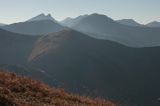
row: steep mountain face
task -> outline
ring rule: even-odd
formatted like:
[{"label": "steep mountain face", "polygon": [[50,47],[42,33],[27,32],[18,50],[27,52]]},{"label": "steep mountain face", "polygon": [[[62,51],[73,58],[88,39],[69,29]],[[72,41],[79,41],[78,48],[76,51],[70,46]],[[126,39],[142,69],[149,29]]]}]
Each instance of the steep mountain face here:
[{"label": "steep mountain face", "polygon": [[160,22],[155,21],[153,22],[149,23],[145,26],[152,27],[160,27]]},{"label": "steep mountain face", "polygon": [[135,104],[149,106],[151,105],[158,106],[158,100],[160,93],[159,91],[160,87],[159,82],[160,78],[159,77],[160,73],[159,71],[160,67],[159,63],[160,57],[160,47],[146,48],[133,48],[127,47],[117,43],[105,40],[101,40],[90,37],[74,30],[67,29],[60,32],[44,36],[38,39],[31,53],[29,58],[29,62],[31,66],[38,67],[46,71],[50,75],[58,81],[60,86],[64,87],[67,91],[76,92],[82,94],[86,94],[94,96],[100,96],[113,99],[122,102],[127,102]]},{"label": "steep mountain face", "polygon": [[0,64],[22,64],[26,63],[26,61],[28,57],[29,53],[30,53],[33,46],[38,37],[39,36],[32,36],[24,35],[13,33],[0,29],[0,49],[1,47],[0,52]]},{"label": "steep mountain face", "polygon": [[89,15],[82,15],[80,16],[79,16],[75,18],[71,18],[69,17],[60,22],[62,25],[66,26],[71,27],[75,25],[81,21],[83,19]]},{"label": "steep mountain face", "polygon": [[49,20],[56,22],[56,21],[51,15],[51,14],[46,15],[42,13],[42,14],[39,15],[32,18],[27,21],[29,22],[36,21]]},{"label": "steep mountain face", "polygon": [[134,20],[132,19],[123,19],[121,20],[117,20],[117,22],[124,25],[133,26],[143,26]]},{"label": "steep mountain face", "polygon": [[[36,17],[26,22],[17,23],[9,25],[2,27],[2,28],[11,32],[20,33],[20,34],[33,35],[43,35],[51,33],[60,31],[60,30],[64,29],[64,27],[57,23],[57,22],[50,19],[38,19],[41,17],[39,16],[37,17]],[[44,17],[48,17],[50,16],[46,16]]]},{"label": "steep mountain face", "polygon": [[71,27],[74,29],[80,31],[91,36],[92,37],[99,39],[102,39],[114,41],[130,47],[146,47],[159,46],[160,44],[159,42],[160,36],[159,37],[160,32],[160,28],[156,28],[140,27],[133,27],[120,24],[117,22],[111,19],[104,15],[94,14],[93,14],[84,18],[75,25]]}]

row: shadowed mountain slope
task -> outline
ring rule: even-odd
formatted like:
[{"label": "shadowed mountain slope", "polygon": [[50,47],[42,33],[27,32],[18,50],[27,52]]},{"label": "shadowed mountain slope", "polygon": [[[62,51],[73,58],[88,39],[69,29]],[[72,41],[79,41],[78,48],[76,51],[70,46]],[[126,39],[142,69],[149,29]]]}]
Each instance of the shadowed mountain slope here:
[{"label": "shadowed mountain slope", "polygon": [[19,34],[14,33],[10,32],[0,29],[0,64],[22,64],[26,63],[26,61],[32,49],[34,44],[38,37],[39,36],[31,36]]},{"label": "shadowed mountain slope", "polygon": [[31,66],[38,67],[47,71],[45,72],[54,77],[59,83],[63,87],[68,91],[75,92],[82,94],[86,94],[94,96],[100,96],[123,102],[127,100],[130,103],[148,106],[152,105],[156,106],[157,100],[160,93],[159,91],[160,87],[158,83],[160,79],[159,77],[160,73],[159,71],[160,67],[159,63],[160,57],[159,58],[160,51],[160,47],[146,48],[133,48],[127,47],[117,43],[105,40],[101,40],[90,37],[74,30],[67,29],[60,32],[55,33],[44,36],[38,39],[30,55],[29,60]]}]

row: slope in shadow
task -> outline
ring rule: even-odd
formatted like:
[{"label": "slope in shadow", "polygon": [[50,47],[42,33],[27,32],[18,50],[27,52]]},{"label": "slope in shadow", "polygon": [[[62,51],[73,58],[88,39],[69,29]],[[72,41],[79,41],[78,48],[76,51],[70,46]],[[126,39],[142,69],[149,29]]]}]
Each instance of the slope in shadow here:
[{"label": "slope in shadow", "polygon": [[109,41],[105,40],[101,40],[95,39],[74,30],[67,29],[60,32],[55,33],[44,36],[38,39],[30,55],[29,60],[30,65],[36,67],[46,70],[47,73],[52,76],[57,80],[58,80],[60,85],[69,91],[76,92],[83,94],[89,94],[93,96],[102,96],[107,98],[111,98],[115,100],[121,101],[127,101],[134,104],[146,105],[156,105],[158,96],[160,95],[159,88],[160,90],[160,85],[158,84],[160,72],[159,71],[160,67],[159,63],[160,57],[159,58],[160,49],[159,47],[147,48],[131,48]]}]

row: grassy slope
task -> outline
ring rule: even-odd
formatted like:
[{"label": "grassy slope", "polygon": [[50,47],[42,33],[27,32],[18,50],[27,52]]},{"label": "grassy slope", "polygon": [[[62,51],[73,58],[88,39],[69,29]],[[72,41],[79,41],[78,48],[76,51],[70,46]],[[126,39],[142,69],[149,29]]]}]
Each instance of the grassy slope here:
[{"label": "grassy slope", "polygon": [[92,99],[88,97],[80,96],[73,94],[71,94],[65,93],[63,89],[59,89],[51,88],[48,86],[38,81],[32,80],[31,78],[19,76],[13,73],[8,73],[1,71],[0,72],[0,104],[4,106],[46,106],[115,106],[114,104],[109,101],[97,98],[98,99]]}]

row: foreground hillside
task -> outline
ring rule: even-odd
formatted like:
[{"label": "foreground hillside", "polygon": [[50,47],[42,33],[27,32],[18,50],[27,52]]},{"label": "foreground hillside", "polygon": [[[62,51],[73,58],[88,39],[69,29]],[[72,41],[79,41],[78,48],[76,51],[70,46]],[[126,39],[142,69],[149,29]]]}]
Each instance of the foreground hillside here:
[{"label": "foreground hillside", "polygon": [[66,93],[61,89],[59,89],[51,88],[46,85],[41,83],[41,82],[33,80],[30,78],[17,76],[17,75],[13,73],[1,72],[0,73],[0,104],[3,106],[45,106],[115,106],[115,105],[108,101],[100,99],[92,99],[88,97],[84,97],[76,95]]}]

